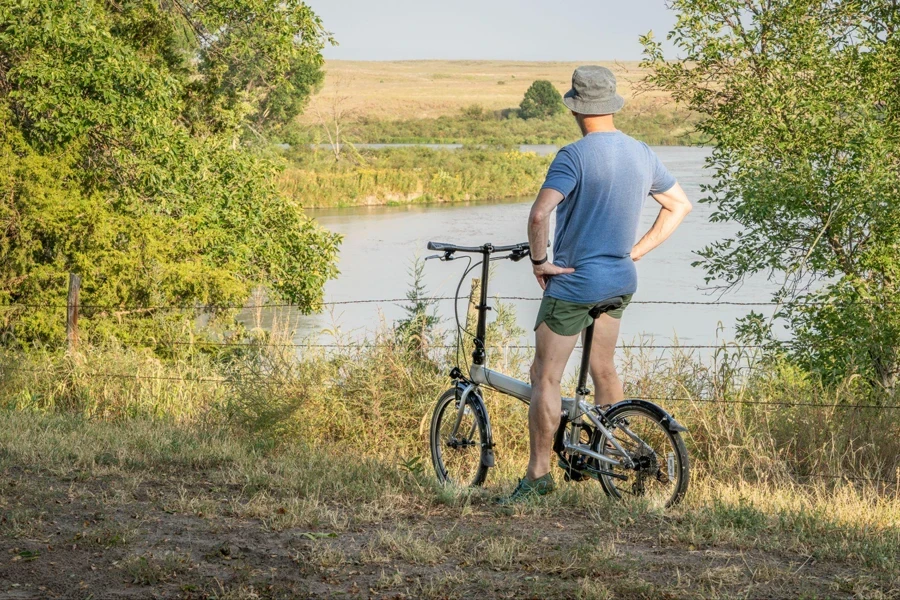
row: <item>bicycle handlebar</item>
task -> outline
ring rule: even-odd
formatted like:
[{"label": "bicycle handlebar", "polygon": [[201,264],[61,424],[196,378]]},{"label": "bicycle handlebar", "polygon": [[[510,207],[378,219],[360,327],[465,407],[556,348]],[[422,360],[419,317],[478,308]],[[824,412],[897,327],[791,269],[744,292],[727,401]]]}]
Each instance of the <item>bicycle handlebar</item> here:
[{"label": "bicycle handlebar", "polygon": [[482,253],[488,253],[514,251],[525,251],[529,250],[529,242],[524,242],[512,245],[502,246],[494,246],[489,243],[479,246],[459,246],[448,243],[428,241],[427,249],[442,252],[450,253],[459,252]]}]

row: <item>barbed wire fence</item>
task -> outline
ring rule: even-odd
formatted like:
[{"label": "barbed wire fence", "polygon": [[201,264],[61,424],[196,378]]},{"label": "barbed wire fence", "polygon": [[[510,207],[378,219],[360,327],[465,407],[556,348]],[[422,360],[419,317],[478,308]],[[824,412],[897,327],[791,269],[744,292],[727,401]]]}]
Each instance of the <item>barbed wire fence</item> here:
[{"label": "barbed wire fence", "polygon": [[[0,310],[17,309],[45,309],[66,311],[67,344],[70,349],[76,349],[78,342],[78,316],[82,310],[107,311],[115,313],[144,313],[174,311],[192,311],[198,313],[212,313],[228,310],[272,310],[276,309],[299,310],[297,305],[285,303],[269,303],[233,305],[171,304],[150,305],[124,304],[113,305],[83,304],[79,302],[81,278],[72,274],[69,281],[68,304],[12,303],[0,306]],[[900,405],[888,404],[860,404],[825,402],[800,402],[726,398],[629,395],[629,398],[659,402],[818,409],[882,411],[900,410]],[[230,386],[258,384],[276,388],[290,386],[295,383],[264,377],[187,377],[96,371],[78,373],[82,377],[104,379],[166,381],[184,383],[191,382]],[[340,343],[301,342],[280,343],[269,340],[260,343],[199,340],[173,341],[158,344],[164,346],[225,347],[242,347],[253,348],[270,347],[347,349],[390,348],[392,344],[363,341]],[[617,344],[617,349],[640,350],[725,350],[763,349],[767,346],[756,344],[741,344],[723,341],[717,344],[659,344],[653,343]],[[464,296],[436,296],[424,298],[385,298],[329,301],[320,303],[321,307],[364,305],[406,304],[417,301],[429,303],[448,301],[473,300]],[[650,305],[773,307],[785,306],[786,302],[730,301],[632,300],[630,305]],[[861,481],[900,487],[900,471],[897,479],[856,476],[845,474],[794,474],[798,478],[809,479]],[[42,375],[54,375],[53,371],[4,365],[2,370]],[[500,301],[541,301],[541,297],[496,295],[491,298]],[[489,345],[487,349],[533,350],[535,345],[519,344]],[[434,349],[458,349],[458,344],[438,344],[429,346]],[[822,305],[826,303],[803,302],[798,304],[809,306]],[[872,303],[867,300],[858,303]]]},{"label": "barbed wire fence", "polygon": [[[163,304],[155,305],[125,304],[110,305],[98,304],[78,304],[81,309],[116,311],[142,311],[191,310],[201,312],[211,312],[229,310],[273,309],[277,308],[298,309],[297,305],[288,303],[236,304]],[[711,306],[773,307],[790,305],[799,306],[825,306],[829,302],[783,302],[761,301],[729,301],[633,300],[628,305],[678,305]],[[318,304],[323,307],[332,306],[374,304],[394,304],[407,303],[414,300],[425,302],[452,301],[466,300],[464,296],[457,297],[449,296],[435,296],[411,299],[406,297],[325,301]],[[66,309],[71,305],[65,304],[33,303],[8,303],[0,308],[33,308]],[[521,296],[507,296],[495,295],[492,299],[512,301],[540,301],[543,297]],[[847,304],[894,304],[889,301],[859,300]]]}]

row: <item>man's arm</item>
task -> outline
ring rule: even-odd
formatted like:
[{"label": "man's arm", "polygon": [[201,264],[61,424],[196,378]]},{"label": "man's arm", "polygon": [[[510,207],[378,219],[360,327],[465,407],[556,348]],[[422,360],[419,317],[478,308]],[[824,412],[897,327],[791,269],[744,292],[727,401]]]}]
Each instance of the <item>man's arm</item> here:
[{"label": "man's arm", "polygon": [[658,194],[653,194],[652,197],[661,205],[661,209],[652,227],[632,248],[631,257],[635,262],[665,241],[675,230],[686,216],[692,209],[692,205],[680,185],[676,182],[668,191]]},{"label": "man's arm", "polygon": [[[540,260],[547,257],[547,249],[549,238],[549,223],[551,214],[564,197],[559,191],[549,188],[542,188],[539,193],[530,213],[528,227],[528,236],[532,260]],[[542,289],[546,289],[548,278],[554,275],[574,272],[574,268],[561,268],[548,261],[538,265],[533,265],[533,272]]]}]

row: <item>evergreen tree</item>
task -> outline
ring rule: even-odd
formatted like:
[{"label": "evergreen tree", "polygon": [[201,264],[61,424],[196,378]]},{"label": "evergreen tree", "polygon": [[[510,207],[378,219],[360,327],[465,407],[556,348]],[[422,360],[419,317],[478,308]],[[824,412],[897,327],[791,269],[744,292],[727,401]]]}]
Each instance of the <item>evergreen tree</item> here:
[{"label": "evergreen tree", "polygon": [[537,118],[541,119],[548,118],[563,111],[565,107],[562,102],[562,97],[552,84],[552,83],[546,80],[537,80],[528,88],[520,105],[518,113],[519,117],[526,119]]}]

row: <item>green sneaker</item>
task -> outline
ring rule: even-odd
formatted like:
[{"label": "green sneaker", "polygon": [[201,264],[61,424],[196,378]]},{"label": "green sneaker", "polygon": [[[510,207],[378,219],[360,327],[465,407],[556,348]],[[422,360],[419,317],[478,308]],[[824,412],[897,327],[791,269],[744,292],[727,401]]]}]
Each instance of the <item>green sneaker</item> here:
[{"label": "green sneaker", "polygon": [[498,499],[497,504],[504,506],[520,503],[526,501],[531,498],[548,494],[555,490],[556,486],[551,474],[547,474],[535,480],[530,480],[526,477],[521,478],[513,492],[507,496]]}]

